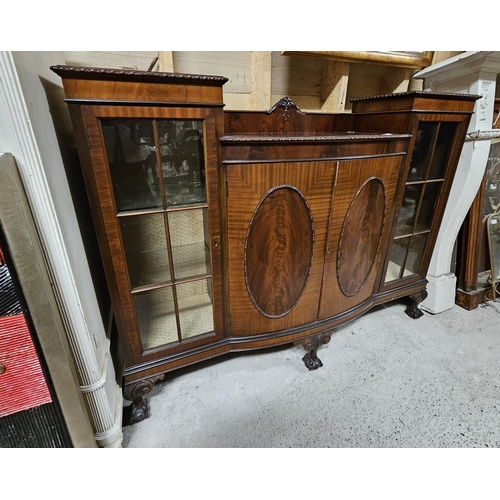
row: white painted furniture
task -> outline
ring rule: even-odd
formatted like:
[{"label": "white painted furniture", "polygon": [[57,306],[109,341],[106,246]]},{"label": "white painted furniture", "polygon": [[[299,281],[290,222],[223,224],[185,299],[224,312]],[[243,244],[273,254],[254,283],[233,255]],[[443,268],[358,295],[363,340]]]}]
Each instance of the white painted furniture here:
[{"label": "white painted furniture", "polygon": [[79,232],[77,221],[72,205],[52,117],[54,110],[49,108],[46,91],[41,82],[47,86],[56,80],[48,67],[62,56],[57,52],[24,52],[14,53],[4,50],[0,55],[0,152],[10,152],[16,160],[37,228],[65,327],[78,378],[79,387],[86,402],[97,445],[103,447],[121,446],[122,432],[122,412],[123,400],[120,388],[116,382],[115,372],[110,353],[110,343],[104,326],[99,318],[99,310]]},{"label": "white painted furniture", "polygon": [[481,184],[488,158],[491,139],[498,131],[492,131],[492,123],[497,74],[500,73],[500,52],[488,51],[474,51],[463,53],[422,70],[413,76],[417,79],[424,79],[424,89],[436,92],[450,92],[478,94],[483,97],[475,103],[475,113],[472,117],[443,219],[430,264],[427,277],[429,283],[427,287],[428,297],[421,305],[422,309],[432,313],[439,313],[451,308],[455,305],[456,276],[451,270],[451,260],[457,235]]}]

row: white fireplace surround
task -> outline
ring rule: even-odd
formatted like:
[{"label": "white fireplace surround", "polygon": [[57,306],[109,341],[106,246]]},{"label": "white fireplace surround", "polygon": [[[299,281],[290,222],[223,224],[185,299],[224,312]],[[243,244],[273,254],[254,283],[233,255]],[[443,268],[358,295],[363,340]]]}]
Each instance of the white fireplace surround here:
[{"label": "white fireplace surround", "polygon": [[483,96],[476,102],[475,107],[457,169],[429,268],[427,278],[429,282],[427,289],[428,297],[421,305],[422,309],[434,314],[442,312],[453,307],[455,303],[456,277],[452,270],[452,256],[457,236],[470,207],[481,185],[489,154],[491,139],[500,136],[499,130],[492,130],[492,125],[497,75],[500,71],[500,52],[486,51],[474,51],[463,53],[417,72],[412,78],[424,80],[424,90],[440,92],[451,92],[477,94]]},{"label": "white fireplace surround", "polygon": [[[80,389],[86,402],[94,433],[95,443],[101,447],[120,447],[122,438],[122,413],[123,399],[116,378],[110,354],[110,344],[105,327],[100,320],[98,305],[77,227],[76,217],[71,205],[60,152],[46,99],[41,81],[53,78],[49,68],[51,64],[59,63],[63,53],[56,52],[18,53],[18,60],[11,51],[0,51],[0,152],[11,153],[16,160],[47,262],[47,269],[54,283],[54,289],[68,338],[79,379]],[[66,207],[62,213],[57,205]]]}]

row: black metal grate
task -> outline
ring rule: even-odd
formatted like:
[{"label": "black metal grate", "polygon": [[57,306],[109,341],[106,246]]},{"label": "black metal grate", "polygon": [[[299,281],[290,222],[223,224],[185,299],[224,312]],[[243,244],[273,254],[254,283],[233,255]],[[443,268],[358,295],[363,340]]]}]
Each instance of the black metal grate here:
[{"label": "black metal grate", "polygon": [[[33,341],[38,352],[38,356],[52,397],[52,403],[22,411],[0,418],[0,448],[69,448],[73,447],[68,431],[43,358],[40,354],[40,348],[27,307],[23,308],[24,298],[19,296],[15,285],[17,278],[14,271],[10,271],[13,267],[8,268],[7,265],[0,265],[0,316],[9,316],[24,313],[27,322],[31,332]],[[8,255],[5,240],[0,225],[0,249],[6,258]]]},{"label": "black metal grate", "polygon": [[5,265],[0,265],[0,316],[8,316],[22,313],[22,308],[17,295],[13,283],[8,267]]},{"label": "black metal grate", "polygon": [[0,448],[69,448],[73,446],[65,425],[59,408],[56,403],[50,403],[34,408],[16,413],[0,418]]}]

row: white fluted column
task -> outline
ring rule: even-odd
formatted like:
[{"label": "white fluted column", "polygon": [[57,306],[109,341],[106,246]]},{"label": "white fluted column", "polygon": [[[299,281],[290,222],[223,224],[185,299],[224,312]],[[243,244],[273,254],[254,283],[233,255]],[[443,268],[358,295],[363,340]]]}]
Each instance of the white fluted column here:
[{"label": "white fluted column", "polygon": [[425,79],[424,89],[439,92],[453,92],[475,94],[483,96],[476,103],[466,139],[459,162],[428,271],[428,298],[420,304],[422,309],[432,313],[440,313],[455,306],[456,277],[451,270],[451,260],[457,236],[470,207],[481,185],[488,158],[490,146],[490,138],[483,133],[491,130],[497,75],[500,71],[500,52],[484,51],[475,51],[463,53],[416,73],[413,77]]},{"label": "white fluted column", "polygon": [[[0,149],[5,148],[14,155],[22,179],[44,250],[49,273],[53,278],[55,292],[80,380],[82,391],[87,402],[95,434],[96,441],[99,446],[119,446],[121,442],[121,393],[115,381],[115,371],[109,355],[110,346],[103,325],[100,330],[93,319],[91,328],[82,304],[81,295],[77,286],[46,175],[44,166],[12,53],[3,50],[0,54],[0,125]],[[94,314],[99,314],[96,301]],[[47,123],[47,128],[53,124]],[[47,147],[54,147],[53,143]]]}]

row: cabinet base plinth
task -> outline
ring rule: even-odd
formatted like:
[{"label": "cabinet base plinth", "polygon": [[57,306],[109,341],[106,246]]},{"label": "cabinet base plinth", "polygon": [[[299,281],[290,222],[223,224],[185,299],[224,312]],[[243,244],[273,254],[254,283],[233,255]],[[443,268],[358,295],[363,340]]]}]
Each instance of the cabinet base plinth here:
[{"label": "cabinet base plinth", "polygon": [[479,305],[485,303],[487,300],[487,296],[491,289],[490,287],[486,288],[480,288],[469,292],[458,288],[456,291],[455,303],[459,306],[467,310],[477,309]]}]

